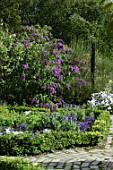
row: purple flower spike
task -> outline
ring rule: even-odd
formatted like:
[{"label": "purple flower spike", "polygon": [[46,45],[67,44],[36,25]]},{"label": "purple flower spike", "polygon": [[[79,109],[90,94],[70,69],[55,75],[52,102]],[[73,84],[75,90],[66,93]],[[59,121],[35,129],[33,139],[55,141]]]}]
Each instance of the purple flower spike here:
[{"label": "purple flower spike", "polygon": [[75,66],[71,68],[72,70],[73,71],[74,71],[79,74],[80,74],[80,71],[78,67],[76,66]]},{"label": "purple flower spike", "polygon": [[46,88],[46,84],[43,84],[42,87],[42,88],[45,92]]},{"label": "purple flower spike", "polygon": [[48,89],[51,95],[54,94],[56,94],[56,92],[54,88],[55,87],[49,87]]},{"label": "purple flower spike", "polygon": [[60,68],[56,68],[55,70],[54,68],[54,76],[59,76],[60,72],[61,74],[61,69]]},{"label": "purple flower spike", "polygon": [[21,80],[24,81],[25,81],[25,75],[23,75],[25,74],[21,75]]},{"label": "purple flower spike", "polygon": [[43,105],[41,102],[39,105],[42,109]]},{"label": "purple flower spike", "polygon": [[25,64],[22,66],[23,70],[29,69],[28,68],[28,64]]},{"label": "purple flower spike", "polygon": [[57,61],[57,62],[59,65],[63,63],[65,61],[63,59],[59,58]]},{"label": "purple flower spike", "polygon": [[58,105],[54,105],[53,108],[53,109],[57,109],[58,107]]},{"label": "purple flower spike", "polygon": [[59,50],[63,49],[63,44],[62,43],[58,43],[57,45],[56,43],[56,48]]},{"label": "purple flower spike", "polygon": [[65,42],[61,39],[59,39],[59,42],[63,44]]},{"label": "purple flower spike", "polygon": [[68,76],[72,75],[71,74],[71,72],[68,72]]},{"label": "purple flower spike", "polygon": [[35,100],[35,105],[38,106],[39,102],[38,100]]},{"label": "purple flower spike", "polygon": [[25,43],[24,47],[27,48],[31,45],[29,43]]},{"label": "purple flower spike", "polygon": [[58,88],[58,84],[57,83],[53,83],[52,86],[54,88]]},{"label": "purple flower spike", "polygon": [[36,81],[40,81],[40,76],[38,75],[36,75]]},{"label": "purple flower spike", "polygon": [[72,85],[68,84],[66,86],[69,91],[71,87],[71,86]]},{"label": "purple flower spike", "polygon": [[37,33],[33,33],[33,34],[31,35],[35,37],[39,35]]},{"label": "purple flower spike", "polygon": [[31,100],[31,104],[34,104],[35,100],[33,97]]},{"label": "purple flower spike", "polygon": [[63,75],[60,75],[58,78],[61,83],[63,80]]},{"label": "purple flower spike", "polygon": [[61,49],[61,53],[65,55],[66,55],[66,52],[65,51]]},{"label": "purple flower spike", "polygon": [[45,108],[48,108],[49,110],[50,106],[49,103],[46,103]]},{"label": "purple flower spike", "polygon": [[61,99],[63,98],[59,99],[59,101],[61,104],[65,103],[63,99]]},{"label": "purple flower spike", "polygon": [[49,37],[46,36],[46,40],[49,41],[50,40]]},{"label": "purple flower spike", "polygon": [[42,56],[44,56],[45,57],[47,52],[44,48],[44,51],[42,51]]},{"label": "purple flower spike", "polygon": [[53,60],[52,62],[52,66],[54,66],[55,62]]},{"label": "purple flower spike", "polygon": [[58,54],[59,53],[54,51],[53,54],[55,58]]},{"label": "purple flower spike", "polygon": [[18,44],[13,44],[14,47],[18,46],[16,45]]}]

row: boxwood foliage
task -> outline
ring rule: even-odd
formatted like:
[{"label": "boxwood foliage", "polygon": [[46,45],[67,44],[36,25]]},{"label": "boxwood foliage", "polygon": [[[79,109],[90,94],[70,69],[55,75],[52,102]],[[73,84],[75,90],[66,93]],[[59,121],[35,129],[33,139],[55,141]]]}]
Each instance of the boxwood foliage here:
[{"label": "boxwood foliage", "polygon": [[27,161],[20,158],[17,158],[13,159],[5,157],[1,157],[0,160],[0,170],[44,170],[44,168],[39,165],[35,166],[34,167],[32,163]]},{"label": "boxwood foliage", "polygon": [[[48,123],[50,125],[48,114],[51,114],[47,112],[46,111],[46,115],[39,112],[33,113],[32,113],[26,118],[25,118],[22,113],[17,115],[19,115],[19,118],[14,111],[10,112],[10,118],[7,119],[7,116],[0,119],[1,123],[1,125],[0,126],[5,125],[14,125],[14,122],[19,123],[18,121],[22,120],[27,122],[28,124],[32,123],[31,124],[26,132],[21,134],[16,135],[12,133],[10,134],[5,134],[0,136],[0,149],[1,155],[36,155],[40,153],[47,152],[53,152],[54,150],[58,150],[66,148],[68,148],[76,146],[92,146],[98,144],[104,137],[108,131],[110,124],[110,113],[107,111],[85,109],[81,114],[92,115],[96,118],[96,119],[90,131],[80,132],[73,128],[69,128],[68,130],[64,130],[60,128],[56,130],[57,129],[52,129],[51,131],[41,134],[39,132],[33,133],[32,130],[33,130],[32,125],[34,128],[37,124],[37,128],[41,127],[40,120],[42,119],[45,123],[47,128]],[[61,117],[61,113],[63,113],[63,115],[67,115],[68,112],[69,114],[69,110],[62,110],[57,113],[60,113],[58,117],[57,117],[60,121]],[[15,114],[16,118],[12,120],[12,119]],[[54,127],[57,127],[59,124],[54,125],[53,123]],[[78,112],[79,118],[80,118],[80,112]],[[74,112],[76,116],[77,116],[77,112]],[[27,120],[25,119],[30,118]],[[72,113],[72,108],[71,111]],[[45,115],[45,120],[44,118]],[[34,121],[37,120],[39,121]]]}]

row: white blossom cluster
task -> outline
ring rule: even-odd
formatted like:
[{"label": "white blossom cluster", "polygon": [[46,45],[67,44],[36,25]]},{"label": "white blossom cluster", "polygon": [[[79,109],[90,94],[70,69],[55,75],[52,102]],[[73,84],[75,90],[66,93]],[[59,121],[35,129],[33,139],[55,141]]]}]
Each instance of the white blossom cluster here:
[{"label": "white blossom cluster", "polygon": [[102,91],[98,93],[94,93],[93,92],[91,101],[88,101],[88,102],[91,106],[93,108],[105,110],[107,110],[111,111],[112,109],[111,105],[113,105],[113,94],[110,94],[105,91]]}]

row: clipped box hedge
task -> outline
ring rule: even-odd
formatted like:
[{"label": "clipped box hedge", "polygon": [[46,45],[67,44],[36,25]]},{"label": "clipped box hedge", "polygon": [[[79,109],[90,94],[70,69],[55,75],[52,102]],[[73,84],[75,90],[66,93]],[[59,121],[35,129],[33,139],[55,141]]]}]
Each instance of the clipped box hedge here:
[{"label": "clipped box hedge", "polygon": [[1,157],[0,160],[0,170],[44,170],[44,168],[39,165],[35,166],[34,167],[32,163],[27,161],[20,158],[15,158]]},{"label": "clipped box hedge", "polygon": [[[65,131],[56,131],[52,130],[49,132],[42,134],[38,134],[34,137],[32,132],[28,131],[22,134],[14,135],[16,134],[7,134],[0,136],[0,151],[1,155],[36,155],[40,153],[47,152],[52,152],[55,150],[63,149],[65,148],[69,148],[73,146],[92,146],[97,144],[103,139],[105,135],[108,131],[110,124],[110,113],[107,111],[97,110],[93,110],[85,109],[85,114],[90,116],[90,112],[92,112],[91,114],[95,116],[96,119],[92,127],[92,131],[87,131],[83,133],[79,133],[73,130]],[[2,119],[2,123],[4,124],[3,120],[5,119],[6,122],[6,120],[10,122],[8,118],[7,120],[7,115],[6,117]],[[38,111],[37,115],[41,116],[43,114],[39,114],[39,112]],[[14,116],[15,112],[13,113],[14,112],[10,113]],[[22,115],[20,114],[19,113],[20,118],[20,120]],[[12,120],[16,121],[16,118]],[[17,116],[17,119],[19,122],[18,117]],[[36,119],[36,117],[33,118]]]}]

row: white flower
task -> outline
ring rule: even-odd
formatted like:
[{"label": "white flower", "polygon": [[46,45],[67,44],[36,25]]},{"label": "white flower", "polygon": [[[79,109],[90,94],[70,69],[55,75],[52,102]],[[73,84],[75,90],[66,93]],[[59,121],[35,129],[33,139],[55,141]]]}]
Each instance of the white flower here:
[{"label": "white flower", "polygon": [[24,112],[26,116],[30,114],[32,112],[30,111],[26,111]]},{"label": "white flower", "polygon": [[22,134],[24,132],[20,132],[14,131],[11,133],[15,134],[19,135],[17,134]]},{"label": "white flower", "polygon": [[92,100],[87,102],[92,106],[90,107],[100,109],[101,108],[102,109],[109,110],[113,109],[111,108],[111,104],[113,104],[113,94],[110,94],[105,91],[101,91],[100,93],[93,93],[92,96]]},{"label": "white flower", "polygon": [[8,134],[12,133],[11,132],[11,128],[9,127],[5,129],[5,133]]}]

